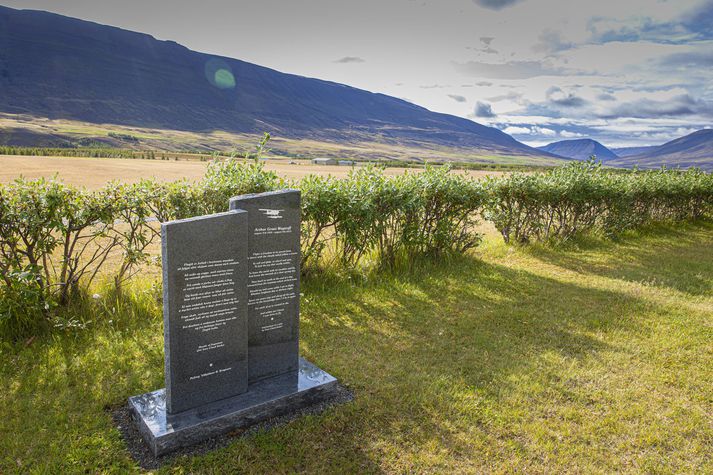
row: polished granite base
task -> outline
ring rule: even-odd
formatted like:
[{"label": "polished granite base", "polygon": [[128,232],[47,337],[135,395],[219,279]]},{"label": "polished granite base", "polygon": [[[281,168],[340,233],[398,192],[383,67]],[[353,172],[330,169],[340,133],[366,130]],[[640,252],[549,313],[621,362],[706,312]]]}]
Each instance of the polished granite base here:
[{"label": "polished granite base", "polygon": [[129,405],[140,432],[156,457],[177,449],[195,444],[203,440],[228,432],[247,427],[264,420],[286,414],[322,401],[329,398],[337,386],[337,380],[333,377],[300,357],[299,370],[256,382],[249,386],[248,392],[176,414],[166,414],[164,389],[129,398]]}]

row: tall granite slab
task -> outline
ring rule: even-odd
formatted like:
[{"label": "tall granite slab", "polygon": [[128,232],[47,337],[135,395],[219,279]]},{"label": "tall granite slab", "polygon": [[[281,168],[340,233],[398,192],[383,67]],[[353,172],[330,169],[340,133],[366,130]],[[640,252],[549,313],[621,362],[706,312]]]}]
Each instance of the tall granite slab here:
[{"label": "tall granite slab", "polygon": [[283,190],[272,192],[242,195],[230,199],[230,210],[245,210],[248,214],[247,238],[248,246],[248,337],[249,382],[253,383],[262,379],[298,370],[299,360],[300,249],[301,206],[299,190]]},{"label": "tall granite slab", "polygon": [[247,211],[231,211],[224,213],[162,223],[162,247],[163,269],[166,407],[167,413],[177,413],[246,392],[248,388],[247,263]]}]

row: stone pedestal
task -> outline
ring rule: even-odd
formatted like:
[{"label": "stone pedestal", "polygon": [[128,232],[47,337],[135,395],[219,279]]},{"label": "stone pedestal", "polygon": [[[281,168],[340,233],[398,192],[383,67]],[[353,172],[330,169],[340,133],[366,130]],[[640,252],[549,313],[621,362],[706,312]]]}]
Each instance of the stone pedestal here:
[{"label": "stone pedestal", "polygon": [[330,398],[337,387],[337,380],[333,377],[300,357],[298,370],[261,380],[250,385],[247,392],[228,398],[175,414],[168,414],[166,410],[165,390],[161,389],[153,392],[129,398],[129,405],[143,438],[156,457],[222,434],[247,427],[268,419],[281,416]]}]

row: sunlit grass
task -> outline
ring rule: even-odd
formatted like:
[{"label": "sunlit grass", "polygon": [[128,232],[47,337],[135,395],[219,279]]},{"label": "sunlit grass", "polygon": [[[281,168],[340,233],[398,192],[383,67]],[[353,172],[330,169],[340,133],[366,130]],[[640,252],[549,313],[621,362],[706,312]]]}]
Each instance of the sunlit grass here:
[{"label": "sunlit grass", "polygon": [[[628,235],[614,243],[590,238],[560,246],[508,247],[491,234],[472,256],[436,262],[419,262],[392,274],[340,274],[326,271],[303,282],[301,341],[303,354],[349,386],[357,394],[354,402],[233,443],[208,455],[175,459],[165,472],[352,473],[474,472],[577,473],[645,472],[650,473],[704,473],[712,471],[711,446],[713,432],[713,224],[700,224],[674,228],[658,228]],[[82,322],[28,344],[2,348],[0,372],[6,389],[0,392],[0,472],[61,472],[139,471],[126,451],[107,409],[123,404],[127,397],[163,386],[163,345],[160,296],[153,277],[136,282],[128,300],[117,300],[108,289],[97,289],[102,298],[80,302],[74,310]]]}]

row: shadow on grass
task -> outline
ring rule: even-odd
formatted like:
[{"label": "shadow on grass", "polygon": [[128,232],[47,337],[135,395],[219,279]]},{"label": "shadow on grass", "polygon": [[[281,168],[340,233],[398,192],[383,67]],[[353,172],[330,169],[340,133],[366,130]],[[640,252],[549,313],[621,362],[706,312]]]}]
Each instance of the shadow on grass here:
[{"label": "shadow on grass", "polygon": [[573,271],[627,281],[640,282],[664,288],[669,288],[695,296],[713,294],[713,223],[704,221],[675,226],[659,226],[632,233],[617,242],[602,239],[586,238],[559,247],[543,246],[531,246],[527,252],[541,260]]},{"label": "shadow on grass", "polygon": [[646,304],[635,298],[611,291],[599,290],[542,276],[526,271],[464,257],[441,265],[422,268],[419,273],[389,277],[357,286],[344,282],[307,282],[303,289],[309,300],[304,305],[302,327],[304,350],[320,364],[355,388],[360,407],[362,422],[357,430],[365,437],[375,437],[423,446],[443,443],[455,452],[468,451],[468,442],[450,436],[452,426],[464,419],[475,425],[486,423],[486,416],[470,403],[479,397],[495,402],[533,372],[540,371],[541,360],[551,354],[571,361],[594,356],[610,347],[600,335],[611,331],[644,332],[629,315],[636,314],[636,309]]}]

